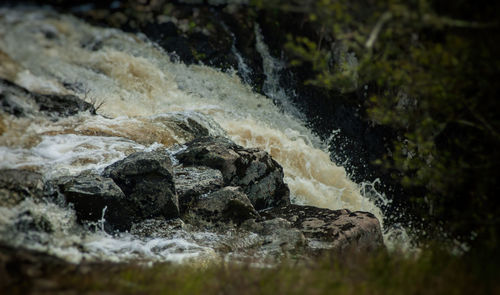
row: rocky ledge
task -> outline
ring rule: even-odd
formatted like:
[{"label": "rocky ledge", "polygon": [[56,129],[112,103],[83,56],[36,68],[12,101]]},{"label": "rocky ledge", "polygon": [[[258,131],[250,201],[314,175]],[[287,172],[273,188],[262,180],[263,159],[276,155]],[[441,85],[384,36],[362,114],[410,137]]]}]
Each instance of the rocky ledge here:
[{"label": "rocky ledge", "polygon": [[[228,253],[236,250],[251,249],[280,256],[290,253],[300,256],[314,256],[326,250],[341,251],[352,248],[371,251],[384,246],[379,222],[374,215],[364,212],[352,212],[346,209],[333,210],[290,204],[288,186],[283,181],[283,168],[265,152],[257,149],[243,148],[226,138],[204,136],[187,143],[185,147],[175,153],[163,148],[148,152],[137,152],[105,168],[101,174],[89,171],[76,176],[66,176],[46,181],[37,173],[13,169],[0,171],[1,200],[8,199],[12,206],[26,198],[62,198],[75,210],[78,222],[83,223],[101,221],[106,231],[115,233],[125,231],[144,237],[169,237],[174,231],[233,232],[254,239],[247,245],[242,246],[214,245],[218,250]],[[32,228],[51,228],[34,224]]]}]

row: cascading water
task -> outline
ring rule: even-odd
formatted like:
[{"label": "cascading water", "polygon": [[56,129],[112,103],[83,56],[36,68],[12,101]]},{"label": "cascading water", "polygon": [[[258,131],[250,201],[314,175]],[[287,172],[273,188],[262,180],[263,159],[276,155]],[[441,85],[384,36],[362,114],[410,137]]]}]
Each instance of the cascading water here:
[{"label": "cascading water", "polygon": [[[62,15],[49,10],[25,8],[2,8],[0,12],[0,76],[32,91],[47,93],[74,94],[84,99],[104,102],[96,117],[85,113],[55,121],[33,114],[22,119],[0,112],[3,128],[0,134],[0,168],[22,168],[41,172],[48,179],[64,175],[74,175],[89,169],[97,171],[135,151],[178,146],[192,139],[191,135],[176,127],[172,122],[189,118],[208,129],[212,135],[225,135],[244,147],[258,147],[268,152],[283,166],[286,183],[290,186],[292,202],[334,209],[344,208],[371,212],[383,221],[382,213],[371,201],[360,194],[361,186],[350,181],[344,169],[331,162],[328,153],[318,148],[324,145],[297,117],[298,111],[283,112],[270,100],[254,92],[234,74],[224,73],[210,67],[171,62],[168,55],[141,35],[128,34],[118,30],[93,27],[71,16]],[[0,207],[0,239],[14,245],[21,245],[45,251],[75,262],[85,259],[96,259],[121,261],[129,259],[168,260],[178,261],[187,258],[210,259],[217,256],[212,247],[217,240],[233,241],[237,238],[245,243],[254,243],[257,238],[251,235],[243,237],[231,232],[220,234],[178,232],[167,237],[140,238],[131,233],[111,236],[101,231],[90,232],[77,225],[74,213],[67,205],[41,201],[36,202],[27,200],[13,207]],[[21,218],[45,218],[52,226],[49,232],[20,232],[16,227]],[[266,91],[274,100],[284,89],[274,89],[271,72],[276,71],[263,65],[268,79],[265,84]],[[257,27],[259,51],[267,63],[269,54]],[[279,100],[286,101],[286,96],[280,96]],[[21,213],[31,211],[28,217]]]}]

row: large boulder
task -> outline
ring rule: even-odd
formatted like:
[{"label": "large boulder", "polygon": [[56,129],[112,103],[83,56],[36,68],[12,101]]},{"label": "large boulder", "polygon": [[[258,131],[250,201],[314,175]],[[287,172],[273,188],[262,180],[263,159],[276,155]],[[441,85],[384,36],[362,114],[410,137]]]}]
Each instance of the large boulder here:
[{"label": "large boulder", "polygon": [[15,206],[26,198],[41,198],[44,194],[44,183],[42,175],[38,173],[26,170],[12,169],[2,169],[0,172],[0,206],[7,207]]},{"label": "large boulder", "polygon": [[78,176],[68,176],[62,177],[54,181],[57,185],[59,191],[64,195],[67,202],[73,204],[77,217],[80,222],[85,221],[98,221],[104,218],[106,230],[128,230],[132,224],[133,221],[139,217],[134,207],[134,203],[130,201],[112,179],[93,174],[82,174]]},{"label": "large boulder", "polygon": [[150,218],[161,216],[168,218],[174,218],[179,217],[179,206],[174,183],[173,170],[172,163],[169,156],[165,151],[158,150],[150,152],[137,152],[105,168],[103,172],[103,176],[111,178],[121,188],[127,199],[133,206],[136,218],[140,220]]},{"label": "large boulder", "polygon": [[217,190],[222,187],[224,183],[222,173],[218,170],[202,166],[196,166],[188,167],[176,166],[174,169],[174,179],[179,202],[180,212],[183,213],[192,205],[196,203],[201,195]]},{"label": "large boulder", "polygon": [[378,220],[373,214],[365,212],[352,212],[346,209],[338,210],[333,210],[309,206],[289,205],[270,209],[261,212],[262,217],[266,219],[282,218],[292,223],[292,227],[300,230],[307,239],[307,250],[312,253],[321,252],[325,250],[343,251],[349,249],[357,249],[363,251],[371,251],[383,247],[383,239],[380,225]]},{"label": "large boulder", "polygon": [[232,221],[237,224],[241,224],[243,221],[259,217],[259,215],[252,205],[247,196],[243,193],[239,187],[231,187],[229,186],[217,191],[203,196],[193,205],[188,209],[188,213],[192,213],[197,216],[209,221]]},{"label": "large boulder", "polygon": [[259,210],[275,206],[290,204],[288,187],[283,181],[283,169],[277,162],[273,160],[269,154],[258,149],[250,149],[244,148],[223,137],[201,137],[186,144],[187,148],[176,155],[177,159],[182,163],[186,165],[201,165],[220,170],[223,176],[225,185],[236,186],[241,186],[255,208]]}]

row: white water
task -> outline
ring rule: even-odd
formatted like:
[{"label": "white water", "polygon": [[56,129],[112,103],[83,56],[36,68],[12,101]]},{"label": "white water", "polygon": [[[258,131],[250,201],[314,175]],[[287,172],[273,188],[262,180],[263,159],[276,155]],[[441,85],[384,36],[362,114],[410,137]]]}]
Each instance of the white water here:
[{"label": "white water", "polygon": [[[255,93],[234,74],[224,73],[206,66],[190,66],[170,61],[166,53],[140,35],[127,34],[118,30],[93,27],[73,17],[49,11],[16,8],[0,10],[0,75],[32,91],[74,94],[88,100],[105,101],[97,116],[82,114],[55,122],[41,117],[17,118],[0,112],[0,168],[23,168],[41,172],[47,178],[93,169],[97,171],[135,151],[183,144],[193,136],[177,127],[175,119],[191,117],[215,135],[225,134],[239,144],[248,147],[258,147],[267,151],[283,166],[285,175],[294,202],[333,209],[345,208],[372,212],[382,221],[382,213],[369,199],[362,196],[360,186],[349,179],[344,169],[332,163],[327,152],[320,148],[325,145],[297,118],[301,115],[287,100],[283,90],[272,86],[276,77],[275,60],[269,55],[259,31],[258,49],[264,59],[267,78],[265,86],[270,97],[280,100],[287,111],[283,112],[268,99]],[[82,233],[74,222],[74,215],[71,210],[42,202],[25,202],[14,208],[1,208],[0,238],[36,248],[44,247],[50,252],[75,262],[85,259],[101,259],[120,260],[136,258],[181,261],[186,258],[215,256],[208,240],[196,239],[204,233],[191,233],[186,237],[152,238],[137,238],[127,234],[117,237],[111,237],[104,233]],[[55,232],[35,240],[28,234],[11,237],[12,229],[22,210],[36,211],[55,224]],[[87,45],[98,41],[102,43],[102,48],[92,52]],[[48,30],[58,37],[49,39],[44,36]],[[64,88],[63,83],[71,83],[78,86],[71,89]],[[213,238],[217,240],[228,238],[224,236]],[[54,216],[53,210],[62,216]]]}]

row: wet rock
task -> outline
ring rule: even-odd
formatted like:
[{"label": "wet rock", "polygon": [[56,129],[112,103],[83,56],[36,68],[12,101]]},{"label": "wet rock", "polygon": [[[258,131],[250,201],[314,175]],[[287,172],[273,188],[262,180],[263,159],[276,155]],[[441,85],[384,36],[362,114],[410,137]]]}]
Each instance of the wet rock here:
[{"label": "wet rock", "polygon": [[220,170],[223,176],[225,185],[237,186],[241,186],[256,209],[259,210],[266,208],[290,203],[288,186],[283,181],[283,169],[277,162],[273,160],[269,154],[258,149],[247,149],[237,145],[228,139],[223,137],[202,137],[189,142],[185,150],[180,152],[176,155],[177,159],[182,163],[186,165],[203,165]]},{"label": "wet rock", "polygon": [[32,212],[28,210],[21,213],[17,216],[15,226],[18,231],[23,232],[33,231],[51,233],[53,232],[53,227],[50,221],[46,217],[42,215],[38,216],[32,213]]},{"label": "wet rock", "polygon": [[134,203],[130,201],[112,179],[93,174],[82,174],[78,176],[72,176],[62,177],[54,181],[57,185],[60,192],[64,195],[67,202],[73,204],[77,217],[80,222],[85,221],[96,221],[101,220],[103,216],[106,222],[105,229],[110,231],[117,230],[128,230],[134,220],[138,218],[137,213],[134,207]]},{"label": "wet rock", "polygon": [[174,167],[174,179],[179,202],[180,213],[183,213],[192,205],[196,203],[201,195],[218,189],[222,187],[224,183],[222,173],[218,170],[202,166],[186,167],[176,166],[178,167]]},{"label": "wet rock", "polygon": [[261,249],[268,253],[272,254],[291,253],[295,254],[300,253],[303,251],[306,244],[306,239],[303,233],[299,229],[293,228],[290,222],[282,218],[276,218],[257,222],[254,220],[247,220],[241,225],[241,229],[245,229],[258,234],[262,237],[263,241],[261,247]]},{"label": "wet rock", "polygon": [[136,223],[131,227],[130,233],[139,237],[146,238],[170,238],[178,232],[186,229],[187,225],[179,218],[167,220],[159,218],[154,219],[148,219],[141,222]]},{"label": "wet rock", "polygon": [[88,103],[73,95],[44,95],[38,94],[33,96],[38,106],[40,111],[49,114],[55,114],[61,116],[69,116],[74,115],[80,112],[89,111],[95,115],[95,110],[93,106],[89,103]]},{"label": "wet rock", "polygon": [[163,151],[158,150],[151,152],[137,152],[105,168],[103,176],[111,178],[121,189],[126,196],[128,200],[133,206],[136,218],[141,220],[161,216],[168,218],[174,218],[179,217],[179,206],[174,183],[172,163],[167,153]]},{"label": "wet rock", "polygon": [[174,130],[177,135],[185,141],[191,141],[198,137],[207,136],[220,136],[225,135],[225,131],[213,119],[206,115],[196,112],[186,111],[184,112],[174,112],[156,115],[153,119],[152,122],[163,124],[169,128]]},{"label": "wet rock", "polygon": [[259,215],[252,205],[247,196],[243,193],[239,187],[224,187],[223,189],[203,196],[193,205],[188,210],[188,212],[209,221],[224,221],[229,220],[239,224],[246,220],[258,217]]},{"label": "wet rock", "polygon": [[373,214],[364,212],[352,212],[346,209],[338,210],[331,210],[309,206],[289,205],[266,210],[260,213],[266,219],[282,218],[290,222],[293,228],[299,229],[308,240],[307,245],[307,250],[313,253],[329,250],[341,251],[349,249],[356,249],[364,251],[369,251],[378,249],[383,247],[383,240],[379,222]]},{"label": "wet rock", "polygon": [[38,173],[26,170],[10,169],[0,170],[0,206],[7,207],[12,207],[18,204],[26,198],[30,197],[33,198],[41,198],[44,194],[44,183],[42,175]]},{"label": "wet rock", "polygon": [[95,114],[95,108],[89,103],[73,95],[66,95],[52,94],[48,95],[31,92],[24,88],[7,80],[0,78],[0,105],[1,109],[8,113],[18,116],[24,116],[38,112],[42,112],[55,117],[76,115],[79,112],[88,111],[93,114]]}]

